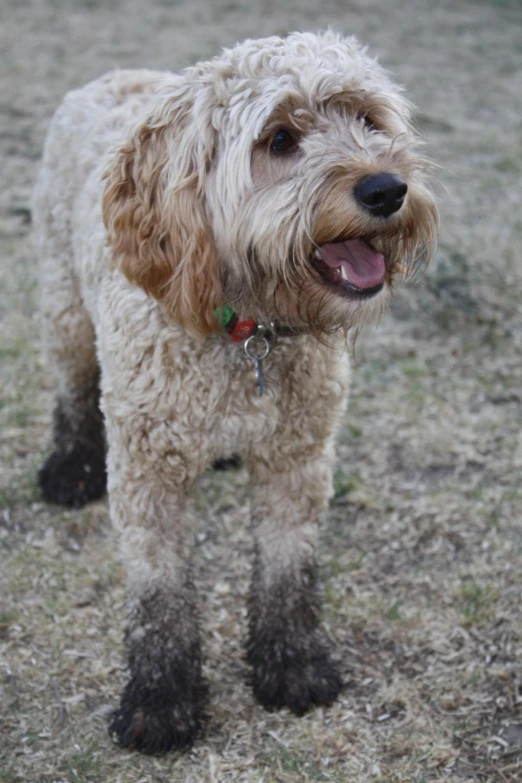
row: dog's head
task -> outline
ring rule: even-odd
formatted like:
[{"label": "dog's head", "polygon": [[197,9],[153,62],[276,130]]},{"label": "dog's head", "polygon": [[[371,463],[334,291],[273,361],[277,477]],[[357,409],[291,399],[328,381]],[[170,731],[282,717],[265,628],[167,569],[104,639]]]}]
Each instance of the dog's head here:
[{"label": "dog's head", "polygon": [[265,322],[273,319],[320,334],[359,325],[378,316],[388,302],[395,273],[407,273],[430,254],[437,223],[437,210],[425,180],[429,165],[418,152],[418,140],[411,128],[409,105],[383,69],[352,39],[329,32],[318,35],[301,34],[244,42],[215,59],[165,78],[151,109],[134,130],[127,144],[115,154],[107,171],[103,207],[110,242],[123,274],[162,302],[169,317],[198,334],[209,334],[219,329],[215,309],[226,304],[242,314]]}]

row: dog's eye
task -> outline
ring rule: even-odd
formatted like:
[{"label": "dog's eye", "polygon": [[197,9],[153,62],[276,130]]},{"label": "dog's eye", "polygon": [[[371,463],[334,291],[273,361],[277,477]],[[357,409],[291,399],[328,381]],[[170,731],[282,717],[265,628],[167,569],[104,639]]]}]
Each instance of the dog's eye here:
[{"label": "dog's eye", "polygon": [[288,131],[284,129],[280,129],[274,136],[270,144],[270,151],[276,153],[286,153],[294,150],[297,145],[297,142],[293,135]]},{"label": "dog's eye", "polygon": [[363,114],[359,114],[357,118],[358,120],[366,129],[371,130],[376,130],[376,127],[374,123],[371,118],[367,115]]}]

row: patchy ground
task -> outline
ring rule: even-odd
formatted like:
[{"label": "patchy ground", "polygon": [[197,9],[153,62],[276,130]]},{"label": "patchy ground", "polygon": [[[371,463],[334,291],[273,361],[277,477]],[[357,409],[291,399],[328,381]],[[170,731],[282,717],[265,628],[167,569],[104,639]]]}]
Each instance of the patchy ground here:
[{"label": "patchy ground", "polygon": [[[393,783],[431,781],[514,783],[522,776],[522,486],[519,478],[522,466],[522,105],[522,9],[518,1],[352,0],[229,1],[3,0],[0,22],[0,149],[3,154],[0,195],[0,591],[0,783],[167,783],[309,783],[316,781]],[[286,712],[270,715],[255,705],[245,684],[241,648],[251,540],[241,524],[249,509],[245,473],[207,474],[201,483],[196,563],[202,606],[211,697],[208,731],[189,754],[146,759],[111,747],[105,722],[124,682],[122,639],[125,589],[104,502],[68,514],[40,503],[34,474],[49,444],[51,390],[39,357],[35,259],[30,244],[29,196],[47,124],[63,93],[114,66],[144,65],[177,68],[240,38],[329,25],[356,33],[407,86],[432,155],[441,165],[442,231],[438,259],[426,278],[399,291],[392,315],[358,341],[352,402],[340,440],[337,492],[321,536],[324,620],[341,662],[347,687],[336,705],[298,720]]]}]

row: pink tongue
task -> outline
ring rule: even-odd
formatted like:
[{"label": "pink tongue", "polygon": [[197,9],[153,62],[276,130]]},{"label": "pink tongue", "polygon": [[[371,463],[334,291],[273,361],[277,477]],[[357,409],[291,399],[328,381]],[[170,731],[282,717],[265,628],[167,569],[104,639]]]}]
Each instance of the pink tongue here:
[{"label": "pink tongue", "polygon": [[372,288],[383,283],[386,270],[384,255],[373,250],[361,240],[355,239],[336,243],[327,243],[318,248],[319,254],[323,262],[332,269],[338,269],[343,268],[350,283],[360,289]]}]

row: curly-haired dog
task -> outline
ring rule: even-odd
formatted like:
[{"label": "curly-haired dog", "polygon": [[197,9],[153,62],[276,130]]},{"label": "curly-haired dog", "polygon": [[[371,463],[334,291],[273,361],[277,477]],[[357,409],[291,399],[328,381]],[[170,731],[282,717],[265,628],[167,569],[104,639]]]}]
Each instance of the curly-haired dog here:
[{"label": "curly-haired dog", "polygon": [[314,557],[318,521],[330,498],[334,437],[347,401],[349,368],[345,332],[378,317],[389,302],[393,278],[430,251],[438,215],[425,181],[428,165],[418,152],[406,100],[381,67],[354,40],[329,32],[247,41],[177,75],[134,70],[114,72],[68,95],[52,121],[34,201],[43,271],[43,305],[47,356],[58,386],[54,451],[39,474],[46,499],[75,507],[103,494],[105,483],[105,438],[98,404],[101,397],[107,444],[107,478],[111,517],[120,534],[131,599],[127,641],[131,675],[110,728],[122,744],[150,752],[191,744],[200,726],[204,699],[196,598],[189,568],[194,524],[191,497],[196,478],[218,458],[239,454],[251,475],[256,552],[250,600],[247,653],[255,696],[267,708],[287,706],[299,716],[311,705],[332,703],[342,683],[318,631]]}]

